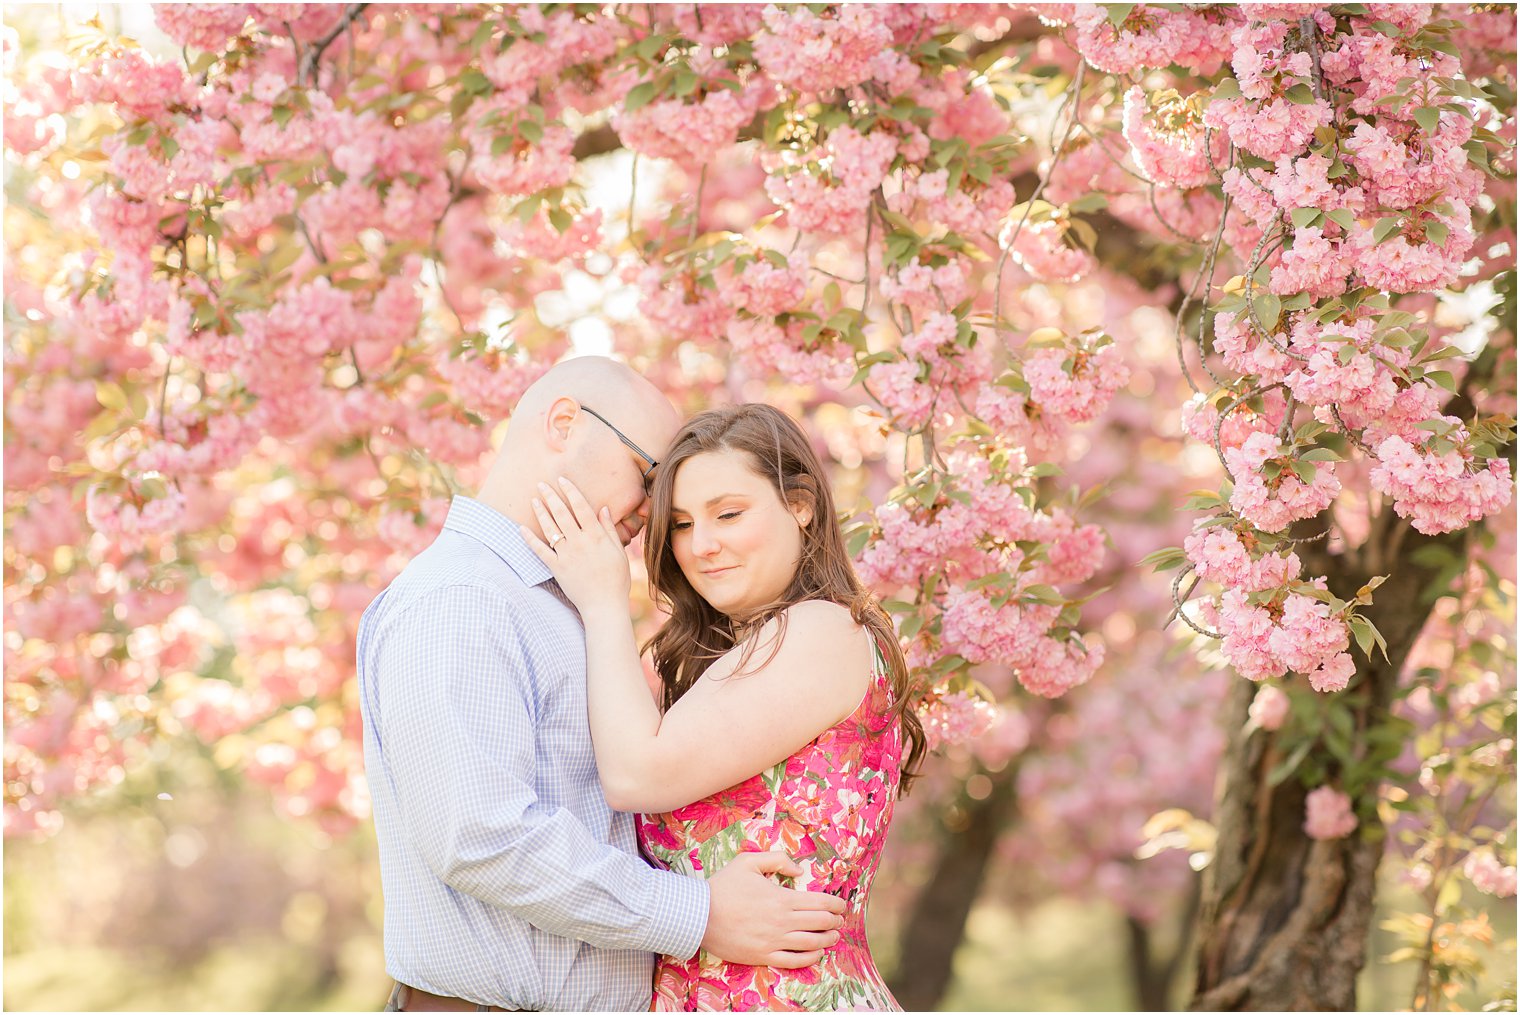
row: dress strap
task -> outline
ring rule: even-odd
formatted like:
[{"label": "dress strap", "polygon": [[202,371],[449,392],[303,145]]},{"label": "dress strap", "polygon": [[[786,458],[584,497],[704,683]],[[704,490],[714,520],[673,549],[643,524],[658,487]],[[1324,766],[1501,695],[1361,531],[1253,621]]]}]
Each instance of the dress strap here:
[{"label": "dress strap", "polygon": [[890,673],[881,644],[874,631],[869,627],[865,627],[865,633],[869,642],[872,656],[871,671],[873,679],[873,686],[878,686],[885,682],[890,683]]}]

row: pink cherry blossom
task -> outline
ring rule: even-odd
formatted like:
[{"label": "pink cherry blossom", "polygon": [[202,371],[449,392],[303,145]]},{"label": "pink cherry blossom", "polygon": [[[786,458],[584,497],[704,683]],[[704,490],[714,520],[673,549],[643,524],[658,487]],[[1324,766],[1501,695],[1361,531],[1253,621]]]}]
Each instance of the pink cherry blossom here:
[{"label": "pink cherry blossom", "polygon": [[1512,865],[1505,866],[1497,858],[1492,850],[1479,850],[1469,854],[1462,867],[1463,873],[1480,892],[1502,898],[1513,897],[1516,893],[1516,867]]},{"label": "pink cherry blossom", "polygon": [[1341,791],[1329,786],[1322,786],[1310,792],[1306,797],[1304,831],[1310,838],[1321,840],[1344,838],[1358,827],[1358,818],[1352,813],[1350,799]]},{"label": "pink cherry blossom", "polygon": [[1280,729],[1290,713],[1290,702],[1288,696],[1279,688],[1271,684],[1263,684],[1258,689],[1249,708],[1249,717],[1261,729],[1272,731]]}]

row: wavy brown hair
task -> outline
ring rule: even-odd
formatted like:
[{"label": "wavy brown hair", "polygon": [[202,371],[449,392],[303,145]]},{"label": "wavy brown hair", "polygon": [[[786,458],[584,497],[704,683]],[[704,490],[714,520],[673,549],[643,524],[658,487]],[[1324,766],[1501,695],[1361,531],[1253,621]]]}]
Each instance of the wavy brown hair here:
[{"label": "wavy brown hair", "polygon": [[[892,714],[907,742],[899,791],[905,793],[918,772],[926,746],[920,720],[909,704],[908,668],[894,626],[874,595],[860,581],[846,551],[831,491],[820,460],[800,426],[784,412],[760,402],[703,411],[690,419],[678,433],[655,475],[644,552],[652,597],[669,611],[672,617],[648,643],[662,687],[662,707],[668,710],[714,662],[769,619],[778,618],[781,626],[770,646],[773,655],[785,634],[786,608],[807,600],[824,600],[847,608],[853,620],[870,631],[888,666],[892,689]],[[740,623],[712,606],[693,589],[676,561],[671,544],[672,491],[676,475],[685,461],[700,454],[721,451],[741,451],[755,473],[770,480],[782,502],[790,506],[808,505],[812,518],[802,529],[802,547],[793,580],[780,597]],[[739,664],[742,671],[756,645],[751,637]]]}]

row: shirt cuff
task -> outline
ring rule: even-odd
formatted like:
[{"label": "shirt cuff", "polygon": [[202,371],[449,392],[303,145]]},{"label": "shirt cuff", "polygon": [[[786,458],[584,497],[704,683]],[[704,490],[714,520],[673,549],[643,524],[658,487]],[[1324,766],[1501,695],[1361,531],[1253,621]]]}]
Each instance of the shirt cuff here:
[{"label": "shirt cuff", "polygon": [[655,871],[662,876],[658,886],[661,910],[671,917],[663,926],[652,927],[651,950],[684,961],[695,955],[705,935],[710,911],[710,891],[707,881],[703,878],[686,876],[667,871]]}]

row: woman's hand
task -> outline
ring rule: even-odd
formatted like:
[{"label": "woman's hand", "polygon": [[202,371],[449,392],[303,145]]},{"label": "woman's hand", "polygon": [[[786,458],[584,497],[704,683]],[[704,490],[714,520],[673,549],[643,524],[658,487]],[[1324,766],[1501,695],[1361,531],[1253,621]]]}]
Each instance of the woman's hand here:
[{"label": "woman's hand", "polygon": [[567,596],[583,615],[598,607],[609,605],[626,614],[631,581],[629,561],[608,508],[603,508],[599,514],[570,480],[560,477],[558,491],[543,483],[539,484],[540,495],[532,504],[545,539],[541,539],[526,526],[520,528],[524,539],[549,568]]}]

